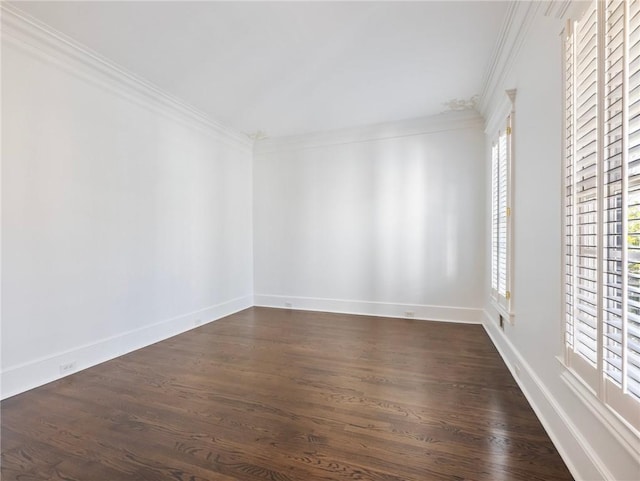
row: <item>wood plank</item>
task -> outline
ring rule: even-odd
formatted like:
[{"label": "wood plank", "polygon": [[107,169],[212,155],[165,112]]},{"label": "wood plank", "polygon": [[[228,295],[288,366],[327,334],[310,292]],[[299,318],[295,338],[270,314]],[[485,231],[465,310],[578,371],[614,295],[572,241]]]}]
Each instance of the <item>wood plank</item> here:
[{"label": "wood plank", "polygon": [[229,480],[323,481],[356,479],[388,481],[460,480],[561,481],[572,479],[556,450],[481,326],[261,308],[252,308],[1,402],[2,479],[153,480]]}]

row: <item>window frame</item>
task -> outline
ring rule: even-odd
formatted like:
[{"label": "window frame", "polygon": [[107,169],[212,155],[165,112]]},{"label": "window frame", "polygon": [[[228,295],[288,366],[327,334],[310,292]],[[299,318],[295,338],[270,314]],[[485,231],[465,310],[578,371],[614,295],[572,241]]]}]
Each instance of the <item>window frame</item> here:
[{"label": "window frame", "polygon": [[[604,189],[610,189],[614,181],[604,181],[610,170],[605,171],[605,163],[610,161],[612,155],[606,153],[610,139],[604,139],[612,133],[606,122],[611,122],[610,112],[605,102],[613,94],[605,92],[608,81],[605,74],[612,68],[608,63],[606,13],[615,0],[598,1],[594,0],[577,16],[578,20],[570,20],[562,33],[563,98],[562,171],[562,309],[561,314],[562,324],[563,362],[573,376],[604,406],[637,436],[640,432],[640,418],[637,414],[640,405],[640,401],[625,391],[625,370],[621,372],[622,379],[620,387],[613,381],[604,356],[606,334],[605,329],[611,322],[605,315],[604,299],[610,294],[605,295],[605,261],[611,262],[612,257],[604,256],[604,249],[612,247],[605,242],[606,237],[613,235],[604,228],[613,221],[606,218],[607,211],[606,200],[613,196]],[[595,234],[579,233],[578,226],[583,228],[586,224],[579,222],[577,184],[583,181],[577,178],[577,163],[586,157],[579,157],[577,144],[579,123],[576,101],[581,91],[575,85],[581,80],[576,73],[583,58],[577,58],[579,38],[577,32],[580,23],[591,17],[595,18],[596,55],[595,66],[596,92],[594,104],[596,129],[595,166],[597,180],[595,190]],[[575,334],[579,331],[577,324],[587,322],[576,314],[579,309],[577,297],[580,265],[577,250],[586,241],[578,239],[578,235],[585,236],[594,235],[596,257],[595,330],[595,363],[579,352],[580,341]],[[614,207],[621,209],[621,218],[612,222],[621,226],[620,260],[622,266],[619,274],[621,278],[620,300],[622,304],[621,329],[625,331],[628,273],[626,247],[627,202],[630,195],[626,189],[628,183],[626,140],[628,125],[628,80],[629,79],[628,35],[623,41],[622,68],[621,135],[621,202]],[[624,1],[624,29],[628,33],[629,6]],[[621,353],[629,349],[624,335],[621,341]],[[568,63],[568,42],[571,42],[571,63]],[[571,67],[571,85],[567,75]]]},{"label": "window frame", "polygon": [[[497,112],[486,131],[492,140],[490,146],[489,155],[491,162],[491,188],[490,255],[489,284],[491,304],[500,315],[512,325],[515,321],[515,314],[513,310],[513,294],[512,283],[514,266],[513,257],[513,236],[514,214],[513,204],[514,192],[514,175],[515,101],[516,89],[506,90],[502,106]],[[505,229],[504,234],[505,244],[505,255],[504,269],[500,269],[499,236],[495,234],[498,229],[499,220],[496,215],[500,213],[501,205],[499,196],[495,188],[499,188],[501,171],[500,146],[501,136],[505,136],[505,153],[504,166],[506,170],[505,179],[506,203],[503,207],[505,218]],[[499,290],[501,276],[504,276],[504,291]],[[494,148],[499,152],[495,159]],[[495,177],[497,170],[497,180]]]}]

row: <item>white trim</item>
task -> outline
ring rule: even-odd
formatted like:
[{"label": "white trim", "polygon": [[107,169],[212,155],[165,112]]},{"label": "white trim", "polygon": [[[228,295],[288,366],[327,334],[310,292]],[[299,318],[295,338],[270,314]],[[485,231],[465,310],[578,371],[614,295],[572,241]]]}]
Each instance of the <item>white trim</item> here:
[{"label": "white trim", "polygon": [[507,205],[510,213],[507,219],[507,288],[510,294],[509,299],[506,299],[506,308],[509,315],[510,323],[514,325],[514,285],[513,280],[515,277],[515,223],[517,215],[517,210],[515,207],[515,189],[516,185],[515,178],[516,158],[515,151],[517,132],[515,105],[517,89],[513,88],[505,91],[506,96],[509,98],[511,109],[507,119],[510,132],[508,136],[507,143],[508,154],[507,159],[507,173],[508,177],[507,200]]},{"label": "white trim", "polygon": [[572,0],[548,0],[547,7],[544,12],[544,17],[549,17],[562,18],[566,14],[568,9],[572,2]]},{"label": "white trim", "polygon": [[[253,306],[252,296],[245,296],[226,301],[203,309],[152,324],[91,343],[75,347],[66,351],[3,369],[0,375],[2,389],[0,399],[4,399],[64,377],[60,374],[59,365],[75,362],[75,369],[65,375],[88,368],[166,339]],[[196,325],[196,320],[202,320],[201,324]]]},{"label": "white trim", "polygon": [[[396,318],[406,318],[424,320],[478,324],[482,322],[482,309],[478,308],[394,303],[356,300],[334,299],[261,294],[255,294],[254,299],[254,306],[326,312]],[[414,312],[408,316],[406,312]]]},{"label": "white trim", "polygon": [[640,440],[639,433],[614,411],[610,409],[598,399],[591,388],[568,366],[564,362],[561,356],[555,357],[564,369],[561,378],[572,391],[600,422],[606,427],[609,432],[628,453],[637,459],[640,459]]},{"label": "white trim", "polygon": [[507,11],[502,22],[501,29],[496,43],[493,50],[487,71],[484,78],[481,93],[478,102],[479,110],[486,116],[487,110],[490,105],[490,101],[489,97],[498,84],[499,78],[499,70],[505,70],[504,64],[508,56],[505,49],[512,45],[514,33],[519,29],[515,28],[515,18],[518,7],[517,2],[510,2],[507,7]]},{"label": "white trim", "polygon": [[[2,348],[3,343],[2,340],[2,311],[3,313],[2,304],[2,276],[2,254],[3,250],[2,245],[3,241],[2,228],[2,223],[0,220],[0,368],[1,370]],[[2,144],[2,133],[4,130],[2,127],[2,117],[1,112],[3,111],[2,106],[2,75],[0,75],[0,153],[4,151]],[[0,213],[3,212],[2,207],[2,173],[4,169],[2,166],[3,162],[2,160],[4,156],[0,154]],[[2,60],[2,48],[0,48],[0,66],[3,65]],[[2,376],[0,376],[0,394],[2,391]],[[1,24],[2,11],[0,8],[0,26]]]},{"label": "white trim", "polygon": [[563,18],[568,8],[572,2],[571,0],[550,0],[545,10],[544,15],[549,17],[553,16],[559,19]]},{"label": "white trim", "polygon": [[[580,352],[578,341],[573,333],[573,347],[568,346],[565,333],[565,363],[574,375],[580,377],[594,390],[594,394],[605,404],[627,420],[636,430],[640,429],[640,414],[637,401],[626,390],[628,379],[626,356],[631,347],[627,345],[628,287],[627,237],[628,231],[628,201],[627,142],[628,118],[627,91],[630,72],[628,71],[629,13],[627,3],[617,5],[623,9],[619,25],[619,39],[621,47],[619,62],[612,61],[607,55],[609,34],[607,16],[611,3],[592,0],[581,16],[568,26],[566,38],[572,42],[571,63],[567,64],[567,47],[563,48],[565,68],[582,68],[582,62],[593,66],[595,70],[582,73],[591,77],[595,72],[596,92],[592,94],[593,82],[577,90],[575,86],[582,80],[573,73],[573,92],[563,88],[565,98],[564,121],[563,163],[566,171],[567,159],[571,158],[574,174],[569,184],[563,187],[564,207],[568,191],[573,197],[583,177],[575,176],[576,158],[581,146],[575,136],[595,132],[595,145],[587,154],[593,149],[596,182],[594,199],[584,202],[595,202],[595,222],[591,218],[586,221],[590,225],[595,223],[595,305],[595,348],[589,348],[594,351],[595,363],[591,363],[592,356]],[[620,353],[622,385],[611,382],[611,374],[606,366],[606,330],[609,323],[607,315],[606,281],[608,277],[608,261],[620,262],[614,273],[620,277],[620,294],[610,294],[621,304],[619,318],[621,328]],[[613,91],[620,89],[622,106],[618,113],[620,125],[615,129],[622,145],[619,154],[621,162],[619,180],[611,180],[605,174],[605,163],[611,154],[607,150],[606,140],[611,132],[608,121],[607,90],[611,87],[607,82],[610,62],[619,64],[620,73],[613,76],[619,84]],[[621,229],[614,232],[622,238],[619,246],[616,241],[616,250],[620,251],[618,256],[609,253],[606,240],[613,233],[605,229],[611,197],[608,187],[612,182],[620,182],[621,217],[615,221]],[[595,113],[581,125],[575,111],[569,112],[574,126],[571,136],[573,149],[567,153],[566,146],[567,95],[574,104],[587,101],[582,96],[594,100]],[[580,274],[576,260],[581,243],[580,224],[576,218],[577,199],[573,200],[572,224],[574,231],[571,245],[573,249],[571,287],[575,290]],[[578,50],[590,44],[593,38],[596,44],[595,56],[576,57]],[[567,329],[567,280],[563,278],[563,302],[564,334]],[[563,273],[567,274],[567,228],[563,224]],[[571,313],[569,317],[574,332],[582,323],[591,326],[591,322]],[[577,312],[580,303],[573,292],[573,310]],[[567,221],[566,206],[562,216],[565,225]],[[562,178],[567,182],[567,174],[563,172]],[[567,83],[566,72],[563,79]],[[582,342],[583,346],[592,342]],[[593,236],[590,232],[584,236]]]},{"label": "white trim", "polygon": [[486,74],[478,104],[480,112],[486,117],[491,106],[495,104],[495,98],[499,95],[507,77],[512,69],[524,42],[528,36],[528,32],[542,2],[536,1],[515,1],[510,3],[502,25],[501,31],[490,62],[490,66]]},{"label": "white trim", "polygon": [[491,298],[491,305],[497,312],[499,314],[508,321],[510,325],[515,325],[515,314],[513,311],[509,311],[503,304],[502,305],[496,296],[495,290]]},{"label": "white trim", "polygon": [[[561,405],[510,341],[506,335],[499,329],[485,310],[485,317],[484,328],[520,388],[576,481],[601,479],[608,480],[616,479],[595,450],[573,422]],[[597,478],[592,475],[598,473]]]},{"label": "white trim", "polygon": [[[583,462],[577,462],[568,455],[569,451],[560,440],[564,437],[557,432],[561,427],[565,429],[572,438],[577,442],[580,435],[575,427],[564,414],[562,409],[529,365],[515,348],[509,339],[496,328],[496,324],[492,321],[489,315],[485,312],[485,316],[488,321],[484,323],[484,328],[513,377],[525,396],[571,473],[576,480],[591,479],[580,473],[584,470]],[[597,462],[585,452],[585,458],[592,463],[592,468],[600,473],[602,479],[614,479],[606,470],[602,464]]]},{"label": "white trim", "polygon": [[102,56],[27,14],[15,6],[4,2],[0,3],[2,46],[10,45],[42,60],[55,65],[81,78],[145,107],[196,127],[206,130],[209,134],[213,134],[221,140],[245,151],[251,151],[253,143],[246,135],[219,122],[207,115],[164,91],[155,85],[131,73]]},{"label": "white trim", "polygon": [[[605,199],[604,159],[605,155],[605,123],[604,119],[605,107],[605,73],[602,67],[605,63],[605,48],[604,41],[605,35],[604,8],[599,8],[600,0],[594,0],[596,7],[596,22],[597,32],[596,43],[597,47],[596,60],[597,90],[596,99],[597,103],[596,110],[596,177],[597,181],[596,192],[597,205],[596,218],[597,227],[596,232],[596,270],[597,274],[596,299],[597,372],[599,380],[598,391],[600,396],[604,396],[604,387],[605,377],[600,374],[605,372],[603,355],[604,347],[604,322],[603,318],[604,312],[603,306],[605,275],[603,266],[604,256],[604,217],[606,204]],[[579,242],[574,241],[574,249],[578,246]],[[576,234],[580,231],[576,223]],[[578,56],[575,65],[579,64]],[[578,95],[574,100],[578,101]],[[575,123],[578,125],[578,118]]]},{"label": "white trim", "polygon": [[571,0],[569,5],[565,9],[563,15],[567,20],[575,20],[583,16],[584,12],[590,7],[591,1],[589,0]]},{"label": "white trim", "polygon": [[[560,275],[561,297],[561,337],[564,357],[568,357],[567,320],[567,297],[568,293],[567,286],[567,253],[566,249],[567,237],[567,197],[565,181],[567,167],[567,117],[566,113],[567,109],[567,64],[566,60],[567,38],[571,33],[573,26],[572,22],[568,20],[566,25],[562,30],[560,34],[561,40],[561,56],[560,60],[562,68],[562,122],[561,151],[560,173],[559,177],[560,181],[561,203],[560,228],[561,228],[561,264]],[[572,254],[572,265],[576,264]],[[572,128],[572,138],[575,138],[574,133]],[[572,222],[576,221],[572,214]],[[573,189],[570,194],[573,196]]]},{"label": "white trim", "polygon": [[291,136],[278,137],[256,141],[254,151],[255,155],[277,152],[313,149],[321,147],[390,139],[419,135],[429,134],[446,131],[482,127],[484,120],[474,109],[464,111],[453,111],[431,116],[395,122],[384,123],[354,128],[342,129]]},{"label": "white trim", "polygon": [[505,124],[505,121],[513,111],[515,107],[514,103],[506,93],[498,106],[493,110],[491,115],[485,124],[485,134],[492,138],[497,136],[500,130],[504,128]]},{"label": "white trim", "polygon": [[[497,159],[492,152],[490,158],[492,172],[491,187],[492,192],[491,199],[491,273],[491,301],[496,310],[512,325],[515,323],[515,315],[513,311],[513,298],[514,258],[514,188],[515,179],[514,170],[515,165],[514,161],[515,151],[514,147],[515,131],[514,124],[516,89],[510,89],[505,91],[502,103],[494,112],[491,118],[486,124],[485,133],[490,141],[498,147]],[[499,213],[499,198],[495,197],[495,206],[493,189],[499,187],[494,185],[493,168],[497,169],[497,182],[499,183],[501,171],[500,141],[503,128],[506,139],[506,207],[507,211],[506,222],[506,270],[505,274],[506,284],[506,295],[501,294],[493,288],[493,270],[496,253],[493,246],[494,224],[496,220],[493,214],[495,209]],[[500,274],[496,266],[496,274],[499,278]],[[496,162],[497,166],[492,165]]]}]

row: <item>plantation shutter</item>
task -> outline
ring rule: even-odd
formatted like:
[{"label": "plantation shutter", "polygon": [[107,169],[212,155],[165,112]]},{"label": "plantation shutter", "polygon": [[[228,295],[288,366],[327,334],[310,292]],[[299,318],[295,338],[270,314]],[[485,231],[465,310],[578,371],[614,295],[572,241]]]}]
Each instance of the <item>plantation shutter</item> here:
[{"label": "plantation shutter", "polygon": [[[510,142],[511,130],[511,115],[509,115],[503,128],[499,131],[491,149],[492,171],[492,198],[491,227],[491,280],[492,296],[500,313],[506,316],[511,317],[509,301],[510,297],[509,284],[509,221],[510,213],[509,202],[511,146]],[[511,94],[507,93],[510,97],[516,93],[514,90]]]},{"label": "plantation shutter", "polygon": [[505,298],[507,295],[507,231],[508,199],[507,195],[508,167],[508,144],[507,139],[511,127],[507,126],[507,130],[500,133],[498,141],[498,168],[499,172],[498,181],[498,199],[497,246],[498,277],[497,282],[497,293],[500,298]]},{"label": "plantation shutter", "polygon": [[624,389],[640,400],[640,1],[621,2],[626,9],[628,35],[626,50],[627,83],[626,128],[626,152],[627,158],[628,222],[627,235],[629,247],[628,261],[628,316],[622,333],[623,339],[625,364],[623,365]]},{"label": "plantation shutter", "polygon": [[574,242],[574,173],[574,142],[575,136],[574,132],[575,124],[574,102],[575,90],[575,70],[574,37],[571,24],[569,24],[564,46],[565,64],[564,74],[565,78],[565,154],[564,183],[565,188],[564,217],[564,228],[565,244],[564,248],[565,266],[565,287],[564,291],[565,301],[565,342],[570,349],[574,349],[574,279],[575,275]]},{"label": "plantation shutter", "polygon": [[640,1],[607,0],[593,3],[582,19],[570,26],[565,45],[565,205],[564,220],[565,250],[565,338],[568,363],[582,379],[589,383],[602,400],[631,424],[640,430],[640,33]]},{"label": "plantation shutter", "polygon": [[598,185],[597,158],[598,141],[597,136],[597,44],[597,16],[594,8],[585,19],[577,24],[575,46],[576,57],[575,72],[575,151],[573,163],[574,190],[573,194],[575,231],[574,236],[574,297],[573,328],[574,350],[595,367],[597,363],[598,271],[597,265],[598,235],[598,208],[597,189]]},{"label": "plantation shutter", "polygon": [[620,384],[622,383],[622,354],[623,322],[626,301],[624,293],[625,278],[624,219],[627,210],[624,204],[626,185],[626,167],[623,163],[623,132],[624,114],[623,110],[624,66],[624,1],[609,2],[606,9],[604,47],[605,68],[604,83],[604,149],[603,170],[604,174],[603,259],[604,280],[603,297],[603,343],[604,371],[607,376]]},{"label": "plantation shutter", "polygon": [[491,244],[492,248],[491,263],[491,285],[493,290],[497,292],[498,286],[498,235],[498,225],[499,221],[498,204],[499,188],[498,190],[499,176],[498,151],[498,146],[495,142],[492,146],[492,229],[492,239]]}]

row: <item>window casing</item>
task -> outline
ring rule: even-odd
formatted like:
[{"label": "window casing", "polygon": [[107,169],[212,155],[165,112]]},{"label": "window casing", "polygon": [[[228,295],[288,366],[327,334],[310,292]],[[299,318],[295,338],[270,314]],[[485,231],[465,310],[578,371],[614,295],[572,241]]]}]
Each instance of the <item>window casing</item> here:
[{"label": "window casing", "polygon": [[500,314],[512,321],[511,302],[512,295],[510,286],[511,276],[511,207],[512,139],[513,135],[512,124],[512,115],[509,115],[501,128],[498,132],[491,148],[492,182],[491,233],[491,294],[494,305]]},{"label": "window casing", "polygon": [[607,0],[592,2],[581,18],[568,24],[564,44],[564,119],[564,319],[565,362],[602,401],[636,430],[640,428],[640,1]]}]

